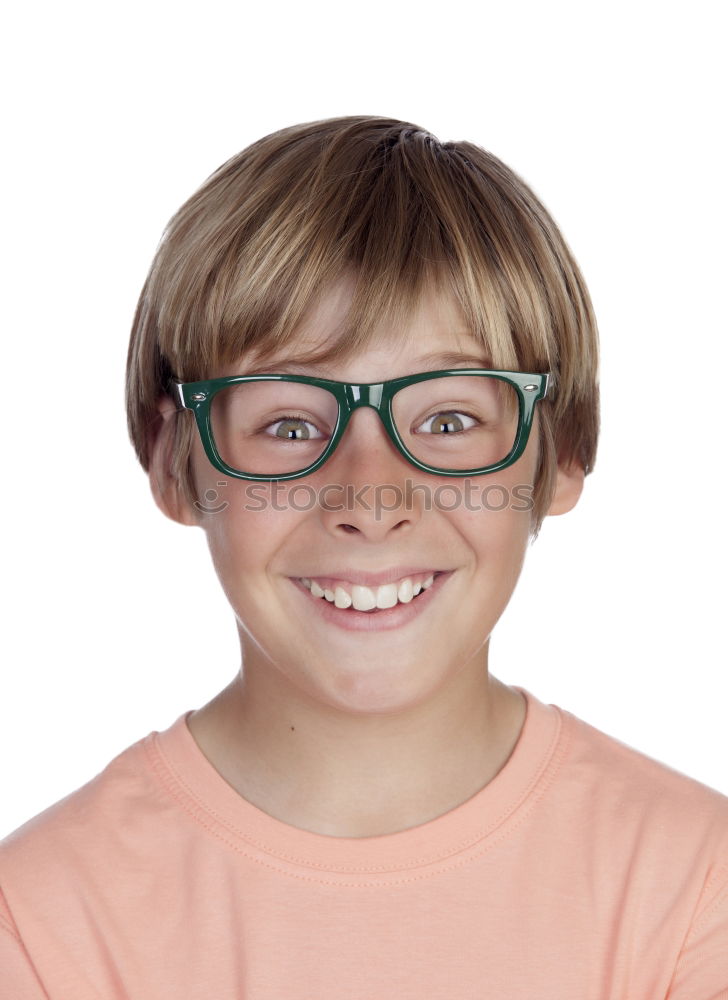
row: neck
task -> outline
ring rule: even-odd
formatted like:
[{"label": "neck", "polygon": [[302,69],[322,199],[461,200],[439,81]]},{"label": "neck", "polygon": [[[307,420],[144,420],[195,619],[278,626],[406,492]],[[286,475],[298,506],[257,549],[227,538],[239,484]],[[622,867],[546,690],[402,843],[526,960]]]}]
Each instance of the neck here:
[{"label": "neck", "polygon": [[525,702],[520,694],[488,674],[487,647],[435,698],[397,714],[351,714],[311,699],[289,683],[281,672],[246,655],[244,668],[215,699],[189,717],[188,725],[201,750],[226,781],[246,800],[280,821],[311,832],[338,837],[366,837],[386,835],[423,824],[459,806],[490,782],[506,763],[518,740],[525,716]]}]

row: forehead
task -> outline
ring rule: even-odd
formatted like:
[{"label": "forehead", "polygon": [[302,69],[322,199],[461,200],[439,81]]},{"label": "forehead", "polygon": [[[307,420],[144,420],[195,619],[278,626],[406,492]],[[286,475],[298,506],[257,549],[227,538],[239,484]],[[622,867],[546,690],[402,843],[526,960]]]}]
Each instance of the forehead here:
[{"label": "forehead", "polygon": [[283,350],[270,349],[265,352],[248,352],[237,359],[235,366],[237,374],[275,373],[313,374],[349,381],[368,382],[426,370],[454,367],[490,367],[490,361],[483,343],[468,331],[463,314],[451,293],[429,287],[419,296],[406,316],[397,320],[385,317],[374,326],[365,344],[348,350],[342,340],[353,293],[353,282],[349,279],[341,279],[327,289],[306,313],[295,334]]}]

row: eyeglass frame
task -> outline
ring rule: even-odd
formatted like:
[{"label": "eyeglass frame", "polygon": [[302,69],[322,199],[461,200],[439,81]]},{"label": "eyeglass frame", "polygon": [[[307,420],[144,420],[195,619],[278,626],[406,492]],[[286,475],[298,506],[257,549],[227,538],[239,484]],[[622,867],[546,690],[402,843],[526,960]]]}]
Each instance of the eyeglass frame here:
[{"label": "eyeglass frame", "polygon": [[[548,393],[551,373],[528,373],[498,370],[456,368],[424,372],[373,383],[349,383],[312,376],[285,374],[238,375],[185,383],[173,376],[167,384],[167,390],[179,410],[188,409],[193,412],[204,451],[214,468],[232,478],[269,483],[297,479],[315,472],[331,457],[343,435],[354,411],[365,405],[376,410],[392,443],[408,462],[421,471],[437,475],[464,477],[490,474],[508,467],[523,454],[530,434],[536,403]],[[514,445],[509,454],[500,462],[474,470],[449,470],[426,465],[409,453],[398,433],[392,414],[392,400],[398,391],[416,383],[437,378],[462,375],[473,375],[493,377],[510,384],[517,392],[519,404],[519,420]],[[228,466],[217,450],[211,424],[211,403],[218,392],[232,385],[261,381],[285,381],[310,385],[328,390],[336,398],[338,406],[337,421],[328,444],[315,462],[302,470],[277,476],[246,473]]]}]

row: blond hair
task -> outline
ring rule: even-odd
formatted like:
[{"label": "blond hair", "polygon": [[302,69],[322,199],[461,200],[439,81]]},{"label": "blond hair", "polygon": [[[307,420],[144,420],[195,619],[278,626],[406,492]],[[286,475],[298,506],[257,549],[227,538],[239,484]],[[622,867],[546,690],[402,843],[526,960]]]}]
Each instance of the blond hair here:
[{"label": "blond hair", "polygon": [[[554,387],[538,405],[540,453],[534,493],[533,529],[536,534],[551,500],[557,460],[580,465],[587,474],[594,467],[598,430],[597,329],[589,294],[575,259],[551,216],[525,182],[493,155],[470,142],[442,142],[416,125],[384,117],[350,116],[292,126],[262,138],[222,165],[178,211],[165,231],[139,299],[128,352],[126,398],[130,436],[144,470],[150,468],[148,433],[171,374],[185,381],[203,379],[251,351],[259,358],[289,350],[299,360],[295,336],[305,312],[330,284],[353,270],[357,280],[352,304],[335,345],[305,360],[338,360],[363,350],[383,319],[396,324],[407,316],[424,288],[433,284],[453,292],[471,333],[480,340],[496,368],[552,372]],[[178,416],[172,466],[190,500],[195,496],[189,458],[195,427],[188,410]]]}]

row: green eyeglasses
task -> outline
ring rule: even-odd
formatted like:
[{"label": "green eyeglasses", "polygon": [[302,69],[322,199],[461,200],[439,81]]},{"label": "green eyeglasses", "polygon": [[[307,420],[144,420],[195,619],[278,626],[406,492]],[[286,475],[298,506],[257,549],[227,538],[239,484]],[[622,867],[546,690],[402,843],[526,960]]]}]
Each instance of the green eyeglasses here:
[{"label": "green eyeglasses", "polygon": [[485,475],[508,467],[522,455],[528,440],[536,404],[548,391],[550,375],[478,369],[452,369],[420,373],[375,383],[347,383],[322,378],[283,374],[245,375],[184,383],[172,377],[167,388],[179,409],[192,409],[207,458],[218,471],[233,478],[268,482],[298,479],[317,471],[334,452],[355,409],[366,405],[376,410],[394,446],[419,471],[450,476]]}]

